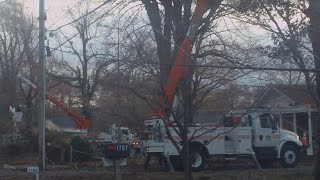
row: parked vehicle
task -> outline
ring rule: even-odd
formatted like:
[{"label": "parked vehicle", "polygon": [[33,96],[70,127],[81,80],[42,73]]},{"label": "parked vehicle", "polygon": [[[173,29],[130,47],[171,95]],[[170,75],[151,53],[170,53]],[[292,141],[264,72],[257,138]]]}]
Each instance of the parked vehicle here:
[{"label": "parked vehicle", "polygon": [[[142,156],[141,145],[141,140],[136,137],[133,133],[131,129],[127,127],[122,127],[124,126],[117,127],[114,123],[110,128],[109,132],[103,132],[99,134],[98,135],[96,139],[89,141],[92,143],[94,143],[98,145],[96,146],[103,147],[107,144],[117,143],[118,142],[125,143],[129,144],[130,148],[130,157],[133,157]],[[119,135],[118,133],[119,130]]]},{"label": "parked vehicle", "polygon": [[[217,124],[196,124],[190,125],[188,134],[189,138],[194,137],[189,147],[192,155],[192,169],[198,171],[204,168],[207,158],[211,156],[223,156],[226,158],[236,158],[242,156],[253,157],[259,166],[266,168],[272,166],[273,161],[280,160],[280,164],[286,168],[290,168],[294,167],[298,164],[303,146],[296,133],[281,129],[279,129],[277,123],[271,114],[259,110],[253,111],[246,114],[234,114],[223,119],[221,123]],[[182,159],[172,142],[166,136],[165,124],[162,119],[145,120],[145,124],[149,129],[151,133],[148,139],[143,141],[143,145],[145,149],[147,156],[157,156],[161,155],[170,158],[171,163],[176,170],[182,167]],[[174,129],[174,124],[168,128],[175,141],[180,142],[180,138]]]}]

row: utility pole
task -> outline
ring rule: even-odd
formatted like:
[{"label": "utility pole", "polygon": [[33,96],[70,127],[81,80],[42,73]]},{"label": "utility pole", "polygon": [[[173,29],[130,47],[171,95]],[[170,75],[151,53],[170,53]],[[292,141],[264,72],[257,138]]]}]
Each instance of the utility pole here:
[{"label": "utility pole", "polygon": [[[118,117],[120,114],[120,31],[119,22],[118,20],[117,37],[117,73],[118,79],[117,96],[117,105]],[[117,180],[121,180],[120,162],[119,158],[114,161],[115,175],[115,179]],[[117,143],[121,143],[121,133],[122,133],[120,128],[121,124],[121,122],[119,122],[117,124]],[[120,119],[118,120],[120,121]]]},{"label": "utility pole", "polygon": [[40,113],[38,122],[39,154],[39,167],[41,171],[45,171],[46,169],[45,159],[46,155],[45,148],[45,110],[46,92],[45,94],[46,89],[45,66],[46,65],[45,60],[45,23],[46,17],[44,9],[45,7],[45,0],[39,0],[39,52],[39,56],[40,72],[39,76],[40,82],[40,86],[39,109]]}]

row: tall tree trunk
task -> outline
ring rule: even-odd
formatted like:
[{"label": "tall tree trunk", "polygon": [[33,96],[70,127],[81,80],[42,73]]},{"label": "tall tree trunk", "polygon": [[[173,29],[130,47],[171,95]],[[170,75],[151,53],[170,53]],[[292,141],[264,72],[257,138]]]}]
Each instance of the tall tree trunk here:
[{"label": "tall tree trunk", "polygon": [[164,13],[163,28],[161,24],[162,22],[161,17],[160,13],[161,14],[158,2],[157,2],[153,0],[141,0],[144,5],[150,20],[151,26],[153,30],[157,47],[157,53],[159,58],[160,68],[160,80],[161,88],[162,88],[166,81],[168,77],[167,77],[171,68],[170,64],[171,65],[173,61],[172,52],[171,53],[172,47],[172,34],[173,26],[172,22],[174,13],[172,4],[172,0],[169,0],[163,1]]},{"label": "tall tree trunk", "polygon": [[94,128],[94,126],[91,107],[90,102],[90,97],[89,97],[85,94],[83,95],[82,110],[82,115],[87,119],[88,119],[90,124],[88,129],[88,133],[90,133],[91,134]]},{"label": "tall tree trunk", "polygon": [[[320,16],[320,1],[318,0],[309,0],[309,8],[307,14],[309,16],[310,20],[309,34],[311,41],[313,49],[314,60],[315,64],[315,69],[320,70],[320,20],[319,22]],[[319,180],[320,178],[320,151],[318,151],[317,154],[317,158],[315,164],[314,174],[314,178],[315,180]],[[316,72],[316,92],[318,97],[317,100],[319,101],[320,93],[320,72]],[[318,101],[318,113],[320,113],[319,109],[320,109]],[[318,128],[315,133],[318,134]],[[317,138],[316,136],[317,140],[318,142],[318,136]],[[319,121],[320,119],[316,119]]]},{"label": "tall tree trunk", "polygon": [[183,139],[184,155],[183,154],[184,163],[184,174],[185,180],[193,180],[192,167],[192,150],[190,149],[191,145],[190,147],[189,133],[188,135],[189,129],[189,124],[192,122],[190,121],[192,118],[192,102],[191,95],[192,97],[191,84],[191,74],[189,74],[188,77],[183,84],[183,89],[186,89],[183,91],[184,105],[184,117],[183,122],[184,126],[183,137],[184,141]]}]

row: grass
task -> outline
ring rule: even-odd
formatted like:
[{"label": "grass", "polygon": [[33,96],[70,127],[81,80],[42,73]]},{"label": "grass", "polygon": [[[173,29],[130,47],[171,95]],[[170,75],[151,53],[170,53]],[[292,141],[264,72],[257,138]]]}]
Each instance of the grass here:
[{"label": "grass", "polygon": [[[250,164],[248,167],[248,162],[235,162],[224,164],[223,162],[215,161],[210,161],[205,171],[197,172],[193,173],[194,179],[197,180],[273,180],[312,180],[312,164],[308,163],[305,163],[295,168],[291,169],[278,168],[263,170],[254,169]],[[75,163],[62,165],[48,166],[48,171],[40,176],[40,179],[51,180],[55,179],[64,180],[76,180],[80,179],[85,180],[89,180],[93,179],[98,180],[113,180],[113,167],[103,168],[101,162],[95,161],[91,162]],[[159,167],[156,158],[153,162],[149,171],[145,171],[143,168],[143,158],[139,159],[129,159],[127,167],[121,167],[122,177],[123,180],[172,180],[170,179],[180,180],[184,180],[183,172],[175,172],[174,174],[170,174],[167,169]],[[1,169],[0,172],[0,179],[5,176],[7,180],[15,179],[34,179],[34,175],[27,173],[23,170],[14,171]],[[22,156],[13,158],[3,158],[0,162],[2,166],[5,162],[10,165],[27,164],[32,164],[36,162],[37,158],[31,155],[29,156]]]}]

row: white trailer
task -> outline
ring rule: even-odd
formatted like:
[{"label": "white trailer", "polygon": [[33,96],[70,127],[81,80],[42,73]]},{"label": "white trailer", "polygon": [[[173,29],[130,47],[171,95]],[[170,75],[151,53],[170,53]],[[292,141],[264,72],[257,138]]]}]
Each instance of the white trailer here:
[{"label": "white trailer", "polygon": [[[258,167],[266,167],[271,166],[273,161],[280,160],[281,165],[286,168],[295,167],[298,163],[301,152],[304,148],[297,134],[286,130],[280,129],[271,114],[257,111],[241,115],[239,114],[224,118],[220,124],[197,124],[190,126],[188,134],[189,138],[194,137],[189,147],[192,155],[192,170],[197,171],[204,169],[206,159],[210,156],[223,156],[227,158],[235,158],[239,156],[245,156],[252,157],[256,160]],[[145,120],[145,124],[151,133],[147,140],[143,140],[143,146],[148,157],[157,156],[163,156],[167,158],[175,170],[182,167],[182,159],[174,145],[166,136],[164,122],[160,119]],[[168,129],[177,142],[182,141],[172,126]],[[237,123],[234,122],[236,119]]]}]

